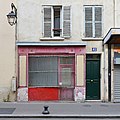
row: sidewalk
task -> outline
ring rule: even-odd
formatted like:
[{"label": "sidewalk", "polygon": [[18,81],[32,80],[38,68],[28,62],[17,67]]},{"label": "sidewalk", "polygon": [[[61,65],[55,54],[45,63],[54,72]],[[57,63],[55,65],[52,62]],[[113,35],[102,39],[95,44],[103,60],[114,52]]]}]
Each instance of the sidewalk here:
[{"label": "sidewalk", "polygon": [[[4,103],[0,103],[0,118],[11,118],[9,117],[14,118],[120,118],[120,103],[111,103],[93,102],[78,103],[72,102],[7,102],[9,103],[5,102]],[[46,115],[42,114],[45,105],[49,106],[49,111],[51,113]]]}]

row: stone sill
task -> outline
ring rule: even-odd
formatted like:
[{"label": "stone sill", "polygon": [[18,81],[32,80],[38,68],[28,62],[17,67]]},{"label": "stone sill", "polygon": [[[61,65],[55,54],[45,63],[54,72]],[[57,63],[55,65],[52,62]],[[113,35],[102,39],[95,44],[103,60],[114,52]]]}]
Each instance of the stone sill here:
[{"label": "stone sill", "polygon": [[102,38],[82,38],[83,41],[102,41],[104,39]]},{"label": "stone sill", "polygon": [[59,37],[56,37],[52,38],[40,38],[40,41],[64,41],[64,38]]}]

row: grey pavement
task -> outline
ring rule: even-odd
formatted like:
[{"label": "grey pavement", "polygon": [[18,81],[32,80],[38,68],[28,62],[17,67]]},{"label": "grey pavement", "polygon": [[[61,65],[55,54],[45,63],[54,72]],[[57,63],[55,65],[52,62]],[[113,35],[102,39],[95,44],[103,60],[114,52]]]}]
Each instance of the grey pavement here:
[{"label": "grey pavement", "polygon": [[[93,102],[86,102],[82,103],[72,102],[1,102],[0,105],[0,118],[9,118],[7,117],[16,118],[120,118],[120,103],[111,103]],[[50,114],[46,115],[44,115],[42,114],[45,105],[49,106],[49,110]]]}]

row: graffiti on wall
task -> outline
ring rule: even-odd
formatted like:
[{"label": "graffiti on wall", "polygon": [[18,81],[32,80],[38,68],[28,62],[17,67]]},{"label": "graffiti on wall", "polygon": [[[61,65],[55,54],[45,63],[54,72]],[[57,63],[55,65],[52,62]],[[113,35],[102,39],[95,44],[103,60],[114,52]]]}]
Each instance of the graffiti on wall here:
[{"label": "graffiti on wall", "polygon": [[28,88],[19,88],[17,94],[17,101],[28,101]]},{"label": "graffiti on wall", "polygon": [[75,87],[75,101],[77,101],[84,102],[85,98],[85,87]]}]

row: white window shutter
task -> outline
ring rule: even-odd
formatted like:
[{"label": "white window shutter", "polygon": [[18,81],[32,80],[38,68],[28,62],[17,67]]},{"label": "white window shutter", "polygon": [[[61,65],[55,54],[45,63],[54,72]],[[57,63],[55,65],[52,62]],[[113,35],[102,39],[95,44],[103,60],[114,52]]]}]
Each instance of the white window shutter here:
[{"label": "white window shutter", "polygon": [[71,36],[71,6],[63,6],[63,12],[62,10],[63,14],[63,18],[62,16],[63,19],[62,28],[62,36],[65,38],[70,38]]},{"label": "white window shutter", "polygon": [[51,37],[51,28],[52,24],[50,23],[52,23],[52,19],[51,14],[52,10],[50,6],[46,6],[48,7],[44,7],[44,24],[43,22],[44,26],[43,24],[44,28],[44,32],[43,30],[44,34],[44,37]]},{"label": "white window shutter", "polygon": [[93,20],[93,16],[92,7],[85,7],[85,37],[93,37],[93,21],[92,23]]},{"label": "white window shutter", "polygon": [[95,37],[101,37],[102,35],[102,7],[95,7]]}]

